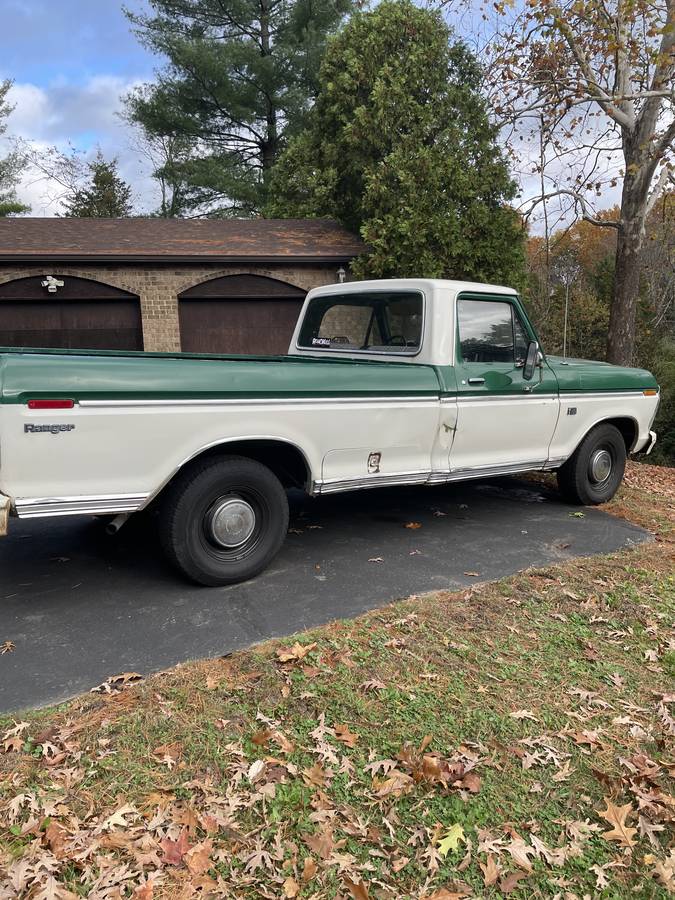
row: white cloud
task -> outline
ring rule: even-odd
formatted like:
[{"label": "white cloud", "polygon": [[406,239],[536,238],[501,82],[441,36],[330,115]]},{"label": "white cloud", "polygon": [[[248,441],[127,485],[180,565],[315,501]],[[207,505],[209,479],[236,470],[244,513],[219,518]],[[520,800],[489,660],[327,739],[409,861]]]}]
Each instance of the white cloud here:
[{"label": "white cloud", "polygon": [[[7,132],[3,140],[23,139],[38,151],[54,146],[61,152],[73,147],[90,157],[99,146],[106,158],[118,157],[121,176],[133,186],[137,210],[151,210],[157,203],[157,190],[147,170],[147,162],[130,146],[133,142],[129,127],[118,118],[123,106],[122,97],[140,82],[107,75],[96,75],[80,85],[58,79],[45,87],[29,83],[14,83],[8,99],[15,107],[7,122]],[[35,171],[29,170],[24,173],[17,192],[21,201],[31,206],[33,215],[55,215],[60,209],[59,197],[61,188]]]}]

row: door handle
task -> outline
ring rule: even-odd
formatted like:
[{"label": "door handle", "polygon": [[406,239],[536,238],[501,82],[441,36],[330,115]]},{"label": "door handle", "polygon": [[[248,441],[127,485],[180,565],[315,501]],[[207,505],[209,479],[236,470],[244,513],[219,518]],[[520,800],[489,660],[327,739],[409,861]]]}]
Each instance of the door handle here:
[{"label": "door handle", "polygon": [[483,377],[472,377],[468,379],[468,383],[472,385],[477,385],[486,383],[485,382],[485,378]]}]

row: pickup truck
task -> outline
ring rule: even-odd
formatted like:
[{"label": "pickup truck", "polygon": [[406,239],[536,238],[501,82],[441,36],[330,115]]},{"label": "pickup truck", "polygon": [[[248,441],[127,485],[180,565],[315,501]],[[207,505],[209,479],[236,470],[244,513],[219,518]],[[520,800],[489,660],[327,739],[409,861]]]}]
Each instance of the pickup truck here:
[{"label": "pickup truck", "polygon": [[261,357],[96,351],[0,350],[0,533],[7,533],[9,515],[24,518],[88,514],[111,517],[113,531],[131,514],[152,507],[167,556],[188,579],[209,586],[247,580],[263,570],[280,549],[288,528],[287,488],[300,487],[311,495],[395,485],[433,485],[506,474],[556,470],[561,493],[575,504],[600,504],[612,498],[622,480],[627,454],[650,451],[656,437],[651,428],[659,402],[659,387],[649,371],[545,355],[517,293],[508,287],[442,280],[396,279],[331,285],[308,293],[286,357]]}]

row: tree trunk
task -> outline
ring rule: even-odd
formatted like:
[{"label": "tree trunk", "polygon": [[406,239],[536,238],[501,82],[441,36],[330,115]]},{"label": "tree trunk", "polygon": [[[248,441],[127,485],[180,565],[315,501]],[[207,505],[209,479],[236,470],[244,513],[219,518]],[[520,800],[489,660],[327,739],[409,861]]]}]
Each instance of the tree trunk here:
[{"label": "tree trunk", "polygon": [[607,360],[614,364],[628,366],[633,364],[634,358],[636,314],[640,284],[639,257],[642,244],[644,225],[644,210],[646,197],[642,197],[634,180],[627,174],[625,178],[621,206],[621,221],[618,231],[615,263],[614,286],[610,315],[607,345]]},{"label": "tree trunk", "polygon": [[[266,98],[266,131],[265,140],[261,142],[261,157],[263,180],[266,181],[276,160],[278,145],[277,110],[273,97],[269,93]],[[265,0],[261,0],[260,7],[260,18],[261,56],[266,57],[271,56],[270,13]]]}]

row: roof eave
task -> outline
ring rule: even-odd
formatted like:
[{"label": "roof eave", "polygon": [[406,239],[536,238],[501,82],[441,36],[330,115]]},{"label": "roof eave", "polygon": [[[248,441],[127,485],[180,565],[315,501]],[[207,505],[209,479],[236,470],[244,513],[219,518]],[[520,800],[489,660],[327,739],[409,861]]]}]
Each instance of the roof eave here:
[{"label": "roof eave", "polygon": [[35,265],[50,264],[149,264],[226,264],[248,265],[269,264],[331,264],[350,263],[360,252],[329,255],[280,255],[272,256],[250,255],[237,256],[231,255],[186,255],[104,254],[71,254],[49,253],[34,254],[24,253],[14,254],[0,253],[0,263],[27,264]]}]

